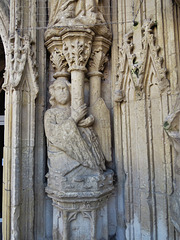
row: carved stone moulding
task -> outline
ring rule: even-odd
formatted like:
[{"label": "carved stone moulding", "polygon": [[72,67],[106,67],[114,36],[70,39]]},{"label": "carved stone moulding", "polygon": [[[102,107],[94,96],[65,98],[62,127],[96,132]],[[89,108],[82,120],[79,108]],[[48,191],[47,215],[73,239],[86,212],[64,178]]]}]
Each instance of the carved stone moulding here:
[{"label": "carved stone moulding", "polygon": [[62,41],[60,35],[59,37],[55,36],[49,39],[45,42],[45,45],[50,53],[51,53],[56,49],[54,48],[60,47],[58,48],[62,49]]},{"label": "carved stone moulding", "polygon": [[[53,232],[54,234],[54,239],[61,239],[65,240],[74,239],[83,239],[90,240],[101,239],[108,240],[108,230],[107,232],[108,226],[107,207],[107,203],[109,196],[107,195],[97,200],[92,200],[86,199],[78,201],[74,199],[68,202],[58,202],[55,200],[53,200],[54,210],[54,215],[59,214],[59,222],[56,226],[55,224]],[[60,237],[60,236],[63,238],[56,238],[57,236]],[[106,231],[102,230],[106,228]]]},{"label": "carved stone moulding", "polygon": [[[84,177],[80,176],[68,177],[62,177],[57,171],[52,175],[51,169],[50,167],[48,177],[48,185],[46,191],[53,202],[53,219],[57,219],[53,223],[53,239],[61,239],[65,240],[76,239],[85,239],[89,240],[102,239],[108,240],[108,223],[107,206],[107,202],[114,189],[113,184],[113,170],[107,170],[106,172],[99,174],[85,175]],[[106,228],[106,232],[102,231]]]},{"label": "carved stone moulding", "polygon": [[[138,100],[142,99],[144,90],[146,85],[147,65],[148,61],[150,60],[154,69],[155,74],[157,81],[158,86],[161,93],[168,90],[169,86],[169,82],[166,76],[166,70],[163,66],[163,58],[159,56],[160,47],[156,45],[156,40],[155,35],[153,30],[157,25],[156,21],[151,21],[153,20],[146,19],[142,27],[142,32],[143,36],[142,43],[142,49],[140,53],[140,58],[134,52],[133,35],[132,31],[125,35],[123,45],[119,50],[119,54],[118,75],[117,73],[118,80],[116,84],[114,100],[117,102],[126,101],[126,93],[127,79],[131,78],[136,92],[136,97]],[[126,73],[127,68],[129,72],[127,77]]]},{"label": "carved stone moulding", "polygon": [[62,32],[63,52],[69,65],[69,69],[70,73],[73,70],[87,71],[86,69],[86,65],[90,56],[91,52],[92,42],[94,34],[91,30],[87,29],[66,29]]},{"label": "carved stone moulding", "polygon": [[[16,33],[10,38],[9,43],[9,52],[8,52],[10,60],[8,64],[9,64],[9,69],[10,75],[6,79],[6,80],[3,85],[3,89],[5,90],[9,89],[10,85],[14,89],[18,89],[22,87],[22,85],[23,73],[28,69],[31,76],[30,79],[31,93],[34,99],[36,98],[39,90],[37,83],[38,76],[36,66],[36,60],[35,55],[32,48],[33,42],[30,36],[28,35],[20,36]],[[28,66],[27,68],[25,67]]]},{"label": "carved stone moulding", "polygon": [[84,175],[77,175],[77,173],[72,175],[71,174],[64,177],[56,170],[52,168],[49,168],[49,174],[47,175],[48,179],[48,187],[46,188],[46,192],[52,197],[60,200],[66,198],[89,198],[93,197],[97,198],[112,191],[114,187],[113,186],[113,175],[114,175],[112,170],[108,170],[105,172],[100,174],[95,172],[96,173],[91,173],[86,170],[86,174]]}]

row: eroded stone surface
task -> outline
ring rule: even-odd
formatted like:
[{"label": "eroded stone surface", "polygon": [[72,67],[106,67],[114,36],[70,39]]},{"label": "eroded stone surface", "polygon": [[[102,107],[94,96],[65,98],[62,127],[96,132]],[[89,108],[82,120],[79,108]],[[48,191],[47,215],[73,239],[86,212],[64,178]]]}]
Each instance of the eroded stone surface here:
[{"label": "eroded stone surface", "polygon": [[[48,151],[48,161],[49,173],[47,174],[48,184],[46,191],[50,197],[58,202],[69,201],[76,203],[77,200],[83,204],[84,200],[92,202],[94,198],[98,200],[100,198],[105,195],[109,195],[113,189],[113,170],[106,170],[105,163],[105,157],[102,151],[97,137],[92,127],[94,123],[94,119],[92,115],[85,118],[87,111],[86,105],[84,104],[72,111],[70,105],[71,103],[70,84],[66,79],[60,78],[55,81],[50,87],[50,93],[51,95],[50,102],[52,106],[45,114],[45,130],[47,139]],[[90,231],[91,225],[94,226],[95,222],[93,222],[84,227],[87,227],[86,231]],[[68,236],[73,236],[69,238],[74,240],[73,232],[66,230]],[[67,211],[72,208],[70,203],[67,207]],[[56,236],[58,235],[57,231],[61,231],[61,229],[54,230]],[[62,219],[64,226],[66,223],[66,219]],[[81,234],[78,239],[82,238],[84,233]],[[66,239],[64,233],[62,239]]]},{"label": "eroded stone surface", "polygon": [[[47,1],[37,0],[0,0],[0,35],[5,48],[6,66],[5,78],[6,104],[4,162],[3,239],[69,239],[94,239],[98,240],[107,239],[136,240],[154,239],[158,240],[171,239],[179,239],[180,234],[179,211],[179,125],[179,106],[173,108],[179,92],[180,69],[179,64],[179,46],[180,32],[178,22],[180,18],[179,0],[170,1],[148,0],[141,1],[79,0],[49,0],[48,9],[51,13],[47,17]],[[68,105],[53,106],[53,102],[46,114],[47,126],[47,135],[52,141],[48,140],[49,169],[48,184],[45,189],[46,159],[46,147],[43,126],[43,117],[48,99],[47,86],[53,86],[54,79],[66,83],[69,93]],[[113,172],[107,168],[107,164],[115,169],[117,176],[115,194],[111,195],[113,187],[112,182]],[[113,42],[109,58],[107,54],[111,44],[111,34],[108,25],[113,32]],[[45,34],[45,44],[50,54],[50,59],[44,47],[44,29],[48,29]],[[163,131],[163,122],[167,115],[165,127],[167,134]],[[37,70],[39,79],[37,88]],[[86,115],[79,115],[81,111]],[[51,60],[52,67],[48,66]],[[172,142],[173,148],[168,144]],[[38,90],[39,94],[35,102]]]},{"label": "eroded stone surface", "polygon": [[[76,27],[80,26],[82,28],[86,27],[91,29],[96,33],[101,36],[110,37],[111,35],[107,26],[103,15],[98,5],[98,1],[91,0],[89,1],[64,0],[58,1],[59,0],[54,0],[50,2],[50,14],[49,27],[53,27],[55,29],[62,29],[67,26],[70,27]],[[46,37],[53,35],[57,30],[53,31],[51,30],[46,32]]]}]

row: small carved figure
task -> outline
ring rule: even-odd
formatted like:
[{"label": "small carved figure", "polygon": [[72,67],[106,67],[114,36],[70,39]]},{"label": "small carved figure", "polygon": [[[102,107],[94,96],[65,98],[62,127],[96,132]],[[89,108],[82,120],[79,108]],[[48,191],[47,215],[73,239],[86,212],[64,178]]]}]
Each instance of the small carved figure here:
[{"label": "small carved figure", "polygon": [[70,101],[70,84],[66,79],[56,80],[50,87],[50,95],[51,93],[50,103],[52,106],[45,114],[45,131],[47,139],[48,149],[48,157],[50,161],[50,165],[49,168],[57,169],[63,177],[79,167],[92,170],[99,173],[106,169],[105,166],[105,159],[99,144],[97,137],[94,132],[91,126],[93,122],[92,116],[85,118],[85,116],[87,113],[87,108],[85,104],[81,106],[75,111],[71,114]]}]

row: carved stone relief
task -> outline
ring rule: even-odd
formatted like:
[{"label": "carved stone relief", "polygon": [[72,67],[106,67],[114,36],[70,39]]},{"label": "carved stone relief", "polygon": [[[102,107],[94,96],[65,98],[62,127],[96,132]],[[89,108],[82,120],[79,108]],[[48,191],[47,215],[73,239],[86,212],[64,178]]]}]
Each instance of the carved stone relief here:
[{"label": "carved stone relief", "polygon": [[37,77],[36,64],[34,59],[33,52],[31,48],[32,42],[30,39],[30,36],[26,35],[23,37],[19,36],[16,32],[15,35],[10,39],[9,50],[9,56],[11,60],[11,61],[9,65],[10,69],[9,68],[10,73],[10,77],[6,80],[3,86],[4,90],[5,88],[11,85],[14,88],[18,88],[20,83],[22,79],[23,73],[25,69],[25,65],[28,64],[29,70],[31,74],[32,78],[33,90],[36,98],[37,92],[38,94]]},{"label": "carved stone relief", "polygon": [[126,86],[125,85],[124,76],[126,68],[126,64],[128,67],[130,72],[130,76],[134,84],[134,87],[136,91],[136,95],[137,99],[142,98],[142,93],[144,85],[145,71],[147,66],[148,58],[150,58],[155,69],[158,86],[161,92],[168,88],[169,82],[166,77],[166,69],[162,66],[163,60],[162,58],[158,56],[159,51],[160,47],[156,45],[155,37],[153,33],[153,29],[157,25],[155,21],[150,20],[146,20],[142,28],[142,50],[140,54],[141,58],[137,59],[136,55],[133,51],[134,47],[133,40],[133,31],[132,31],[125,35],[123,45],[119,50],[119,54],[118,76],[118,80],[116,84],[114,100],[117,102],[120,102],[125,99],[125,90]]},{"label": "carved stone relief", "polygon": [[[53,234],[54,239],[97,239],[98,233],[100,238],[108,239],[108,234],[100,233],[96,228],[96,224],[99,218],[96,213],[101,210],[107,213],[107,200],[113,189],[113,171],[106,168],[106,161],[112,161],[111,150],[111,142],[110,113],[104,101],[101,97],[101,81],[102,73],[105,64],[108,60],[107,53],[111,44],[109,40],[110,34],[106,24],[102,27],[98,27],[98,23],[105,23],[104,18],[98,7],[98,1],[50,1],[51,10],[49,28],[45,33],[46,45],[51,54],[50,59],[55,70],[54,77],[56,80],[49,87],[51,108],[45,112],[45,131],[47,139],[48,151],[48,163],[49,171],[47,175],[48,181],[46,191],[53,201],[55,218]],[[89,80],[90,90],[89,89],[90,107],[85,104],[85,98],[84,93],[86,76]],[[104,214],[105,219],[102,228],[107,227],[107,215]],[[76,232],[72,229],[78,229]],[[81,25],[85,25],[82,29]]]},{"label": "carved stone relief", "polygon": [[[10,202],[11,208],[11,232],[10,234],[12,239],[22,239],[26,238],[30,239],[34,238],[33,228],[34,208],[34,192],[33,188],[34,182],[33,174],[34,170],[34,157],[35,135],[35,100],[38,94],[37,77],[37,72],[35,66],[35,56],[33,56],[32,43],[29,36],[20,37],[17,32],[16,32],[9,42],[8,56],[10,61],[7,67],[8,75],[3,86],[8,95],[8,104],[9,102],[8,110],[12,113],[8,116],[9,122],[7,122],[8,128],[13,140],[10,144],[11,154],[8,160],[12,163],[8,163],[11,167],[11,198]],[[7,236],[5,235],[5,239],[9,239]],[[6,230],[4,234],[8,234]],[[10,137],[8,136],[8,142]]]},{"label": "carved stone relief", "polygon": [[49,29],[46,33],[46,38],[48,38],[54,35],[58,34],[59,30],[61,30],[67,27],[73,28],[75,27],[79,27],[82,29],[86,28],[89,29],[93,30],[97,35],[103,36],[107,38],[111,38],[111,34],[99,6],[98,0],[83,1],[79,0],[63,0],[57,1],[59,0],[52,0],[54,1],[50,1],[50,10]]},{"label": "carved stone relief", "polygon": [[[166,221],[168,214],[163,211],[169,209],[168,199],[173,190],[170,176],[172,168],[169,162],[169,155],[170,148],[162,127],[163,123],[162,116],[167,115],[169,102],[168,96],[169,92],[169,82],[166,77],[166,72],[162,64],[162,60],[159,56],[159,48],[155,39],[156,29],[156,23],[152,21],[145,21],[143,27],[135,28],[124,37],[123,44],[119,51],[118,79],[115,91],[115,106],[118,110],[120,139],[119,141],[122,157],[120,156],[126,177],[124,185],[125,203],[126,239],[142,239],[151,238],[154,233],[154,227],[151,223],[156,222],[157,226],[166,226]],[[157,239],[164,238],[159,230]],[[168,236],[167,231],[163,236]],[[142,36],[138,35],[142,32]]]}]

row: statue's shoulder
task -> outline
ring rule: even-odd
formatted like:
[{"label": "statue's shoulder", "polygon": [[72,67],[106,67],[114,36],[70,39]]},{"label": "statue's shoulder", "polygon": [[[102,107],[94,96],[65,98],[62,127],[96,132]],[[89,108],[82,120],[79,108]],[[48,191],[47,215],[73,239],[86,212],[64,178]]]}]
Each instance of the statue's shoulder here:
[{"label": "statue's shoulder", "polygon": [[51,108],[47,110],[46,110],[45,114],[45,118],[50,116],[54,117],[53,116],[57,114],[57,109],[55,108]]}]

